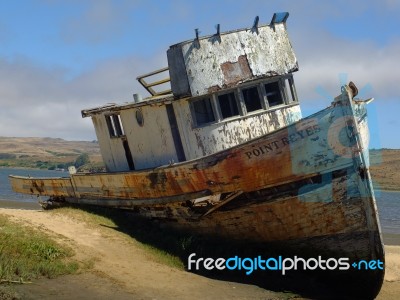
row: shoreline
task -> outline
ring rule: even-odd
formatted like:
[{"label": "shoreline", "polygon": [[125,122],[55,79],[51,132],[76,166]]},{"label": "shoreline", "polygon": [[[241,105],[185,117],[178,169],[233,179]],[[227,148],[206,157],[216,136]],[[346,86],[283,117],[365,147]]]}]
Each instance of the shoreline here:
[{"label": "shoreline", "polygon": [[42,209],[40,205],[37,201],[33,202],[34,201],[26,201],[14,200],[0,199],[0,208],[11,209],[33,210],[40,210]]},{"label": "shoreline", "polygon": [[400,193],[400,188],[399,190],[395,189],[375,189],[374,187],[374,191],[375,193],[377,192],[381,192],[396,193]]}]

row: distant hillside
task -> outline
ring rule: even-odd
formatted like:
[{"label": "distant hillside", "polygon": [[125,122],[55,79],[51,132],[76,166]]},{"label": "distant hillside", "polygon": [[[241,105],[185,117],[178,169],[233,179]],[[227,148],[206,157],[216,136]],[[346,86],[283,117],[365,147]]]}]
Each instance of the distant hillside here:
[{"label": "distant hillside", "polygon": [[58,138],[43,138],[29,137],[25,138],[11,137],[0,137],[0,166],[7,167],[17,167],[40,168],[45,169],[64,168],[73,163],[80,155],[84,154],[88,155],[91,163],[97,166],[102,166],[102,160],[98,143],[95,141],[91,142],[87,141],[68,141]]},{"label": "distant hillside", "polygon": [[375,183],[375,186],[385,190],[400,190],[400,149],[381,149],[379,150],[371,150],[370,153],[371,169],[370,167],[373,182]]}]

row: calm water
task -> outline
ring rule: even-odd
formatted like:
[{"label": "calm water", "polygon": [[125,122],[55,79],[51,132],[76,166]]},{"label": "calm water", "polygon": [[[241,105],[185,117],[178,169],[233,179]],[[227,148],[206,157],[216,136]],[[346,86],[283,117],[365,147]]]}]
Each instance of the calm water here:
[{"label": "calm water", "polygon": [[13,175],[23,176],[40,177],[69,177],[69,172],[54,171],[44,170],[22,169],[0,168],[0,201],[9,200],[17,200],[27,202],[37,202],[37,196],[32,196],[20,194],[13,192],[9,183],[8,175]]},{"label": "calm water", "polygon": [[391,192],[375,191],[376,198],[379,214],[382,230],[385,233],[400,234],[400,192]]},{"label": "calm water", "polygon": [[[400,192],[391,192],[375,191],[380,218],[383,233],[400,234]],[[68,172],[42,170],[22,169],[16,169],[0,168],[0,201],[9,200],[17,200],[27,202],[36,202],[37,200],[36,196],[31,196],[18,194],[12,191],[8,179],[8,175],[32,176],[33,177],[67,177],[69,176]]]}]

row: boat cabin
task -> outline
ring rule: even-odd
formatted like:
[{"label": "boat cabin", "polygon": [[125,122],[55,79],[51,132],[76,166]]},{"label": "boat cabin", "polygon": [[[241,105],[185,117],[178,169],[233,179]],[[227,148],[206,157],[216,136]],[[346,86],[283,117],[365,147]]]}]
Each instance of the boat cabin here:
[{"label": "boat cabin", "polygon": [[[82,111],[82,117],[91,117],[94,125],[105,165],[108,172],[112,172],[147,169],[194,159],[221,151],[277,130],[301,119],[301,114],[292,73],[298,70],[298,63],[290,43],[286,28],[287,13],[275,13],[269,25],[259,25],[257,16],[252,27],[244,29],[221,33],[218,24],[216,35],[199,37],[197,29],[195,39],[171,46],[167,52],[168,67],[139,77],[139,81],[152,96],[142,99],[136,93],[132,102],[104,106]],[[159,78],[167,73],[167,79]]]}]

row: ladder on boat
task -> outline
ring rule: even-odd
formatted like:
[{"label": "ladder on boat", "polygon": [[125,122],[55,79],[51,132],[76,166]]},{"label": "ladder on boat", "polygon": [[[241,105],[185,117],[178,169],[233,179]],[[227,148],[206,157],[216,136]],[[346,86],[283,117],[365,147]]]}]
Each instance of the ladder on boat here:
[{"label": "ladder on boat", "polygon": [[168,77],[163,79],[158,79],[164,75],[170,69],[167,67],[164,68],[160,69],[137,77],[137,79],[142,86],[153,96],[157,96],[169,94],[172,92],[171,88],[169,83],[169,89],[162,90],[157,92],[154,88],[158,86],[160,88],[167,86],[170,81],[169,73],[168,72]]}]

